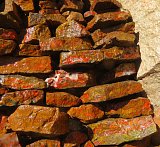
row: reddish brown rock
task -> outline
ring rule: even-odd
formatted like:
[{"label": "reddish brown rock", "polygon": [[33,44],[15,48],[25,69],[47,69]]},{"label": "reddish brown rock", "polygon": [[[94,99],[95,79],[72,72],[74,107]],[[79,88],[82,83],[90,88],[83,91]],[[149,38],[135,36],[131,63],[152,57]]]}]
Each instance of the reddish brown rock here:
[{"label": "reddish brown rock", "polygon": [[49,9],[41,9],[39,12],[39,14],[45,15],[46,14],[60,14],[59,10]]},{"label": "reddish brown rock", "polygon": [[23,11],[28,11],[26,12],[30,11],[34,11],[34,4],[33,0],[12,0],[19,6],[20,6]]},{"label": "reddish brown rock", "polygon": [[122,82],[119,82],[111,84],[108,84],[96,86],[90,88],[86,91],[84,93],[81,97],[81,99],[83,103],[94,102],[99,102],[108,101],[110,100],[119,98],[133,94],[138,93],[143,91],[142,85],[138,82],[134,81],[126,81]]},{"label": "reddish brown rock", "polygon": [[69,16],[65,19],[68,21],[70,21],[74,20],[78,22],[79,23],[83,24],[85,21],[82,14],[78,12],[70,12]]},{"label": "reddish brown rock", "polygon": [[64,134],[68,132],[68,116],[66,113],[60,112],[58,108],[54,108],[38,106],[24,105],[22,105],[18,107],[14,113],[9,116],[8,121],[11,128],[14,132],[15,131],[32,132],[49,135],[60,135]]},{"label": "reddish brown rock", "polygon": [[23,36],[24,32],[22,32],[22,36],[20,37],[23,37],[22,43],[38,43],[36,42],[41,41],[47,39],[51,37],[51,33],[49,29],[46,25],[38,25],[28,28],[27,29],[25,33],[24,38]]},{"label": "reddish brown rock", "polygon": [[40,46],[39,45],[25,44],[20,44],[19,46],[18,55],[21,56],[42,56],[42,51],[40,50]]},{"label": "reddish brown rock", "polygon": [[123,101],[119,102],[108,103],[105,107],[106,111],[105,109],[105,114],[110,117],[116,115],[120,116],[118,117],[127,118],[131,118],[143,115],[144,116],[153,114],[153,109],[152,111],[150,100],[146,98],[139,97],[139,98],[128,100]]},{"label": "reddish brown rock", "polygon": [[5,75],[0,75],[0,83],[1,85],[6,87],[9,88],[18,90],[27,89],[43,89],[47,87],[46,83],[41,79],[39,79],[35,77],[28,77],[17,75],[9,75],[3,76]]},{"label": "reddish brown rock", "polygon": [[[8,117],[0,114],[0,137],[7,133],[7,126],[8,120],[7,122]],[[0,140],[0,146],[1,144],[1,138]]]},{"label": "reddish brown rock", "polygon": [[84,17],[86,21],[87,19],[87,22],[91,21],[94,17],[94,16],[98,14],[94,11],[88,11],[84,13]]},{"label": "reddish brown rock", "polygon": [[0,59],[1,64],[0,67],[0,74],[6,74],[23,73],[48,73],[52,71],[51,62],[51,60],[49,56],[45,56],[41,57],[36,57],[20,58],[16,58],[12,57],[8,58],[5,57]]},{"label": "reddish brown rock", "polygon": [[91,104],[86,104],[88,105],[82,105],[78,107],[74,107],[70,108],[71,109],[67,112],[72,118],[76,118],[80,119],[81,122],[86,123],[92,123],[100,119],[104,116],[104,112],[102,110],[95,106]]},{"label": "reddish brown rock", "polygon": [[75,0],[60,0],[59,3],[59,4],[61,8],[60,9],[61,14],[62,13],[66,11],[75,11],[82,12],[83,10],[84,4],[82,0],[77,0],[79,1]]},{"label": "reddish brown rock", "polygon": [[5,94],[8,90],[5,88],[1,86],[0,87],[0,95],[1,95]]},{"label": "reddish brown rock", "polygon": [[6,29],[0,28],[0,39],[9,40],[17,40],[18,38],[17,37],[17,33],[12,29]]},{"label": "reddish brown rock", "polygon": [[136,43],[136,36],[133,34],[131,34],[119,31],[113,31],[115,32],[106,33],[104,36],[100,34],[101,35],[97,34],[99,35],[96,34],[96,37],[93,33],[92,38],[95,43],[94,48],[103,48],[101,47],[105,48],[109,46],[118,46],[127,47],[134,46]]},{"label": "reddish brown rock", "polygon": [[14,131],[13,133],[9,133],[4,135],[0,137],[0,146],[3,147],[21,147],[21,145],[20,145],[18,137],[16,133]]},{"label": "reddish brown rock", "polygon": [[61,145],[59,144],[61,144],[60,141],[61,140],[56,139],[58,140],[54,140],[42,139],[43,140],[39,140],[33,143],[26,146],[27,147],[61,147]]},{"label": "reddish brown rock", "polygon": [[87,50],[83,51],[78,51],[66,52],[62,52],[60,55],[60,67],[71,66],[71,65],[82,64],[94,63],[101,62],[103,59],[103,52],[100,50]]},{"label": "reddish brown rock", "polygon": [[46,79],[47,84],[51,87],[55,88],[56,89],[65,89],[70,88],[87,87],[92,85],[96,85],[95,84],[94,76],[93,75],[89,73],[75,72],[67,72],[63,70],[59,70],[55,71],[55,74],[51,77]]},{"label": "reddish brown rock", "polygon": [[0,103],[5,106],[12,106],[24,104],[26,105],[29,104],[36,104],[40,103],[39,104],[43,102],[44,94],[44,92],[40,90],[23,90],[25,91],[21,91],[11,92],[7,93],[2,96],[1,99]]},{"label": "reddish brown rock", "polygon": [[90,33],[86,30],[85,26],[84,26],[80,24],[74,20],[70,21],[66,21],[68,22],[64,23],[57,28],[56,31],[56,37],[82,37],[90,35],[88,34]]},{"label": "reddish brown rock", "polygon": [[46,96],[46,104],[51,106],[62,107],[70,107],[79,105],[81,102],[81,100],[77,97],[71,94],[64,92],[58,92],[48,93],[47,91]]},{"label": "reddish brown rock", "polygon": [[92,45],[90,41],[86,39],[78,38],[65,38],[67,39],[59,38],[49,38],[51,39],[47,39],[41,42],[40,41],[40,46],[42,51],[72,51],[77,50],[75,51],[80,50],[88,50],[92,49]]},{"label": "reddish brown rock", "polygon": [[16,43],[12,40],[6,40],[0,39],[0,55],[4,55],[12,53],[15,49],[16,47]]},{"label": "reddish brown rock", "polygon": [[58,9],[57,4],[56,2],[51,0],[43,1],[40,0],[39,3],[39,7],[42,9],[55,9],[53,10]]},{"label": "reddish brown rock", "polygon": [[143,117],[139,117],[131,119],[124,119],[120,118],[114,119],[108,119],[101,121],[100,121],[97,123],[92,124],[88,125],[92,132],[92,140],[91,140],[94,144],[95,146],[102,145],[118,145],[124,142],[128,142],[130,141],[143,139],[145,137],[149,136],[157,131],[156,126],[151,116],[141,116]]},{"label": "reddish brown rock", "polygon": [[94,147],[93,143],[89,140],[90,141],[87,141],[84,145],[84,147]]},{"label": "reddish brown rock", "polygon": [[128,11],[124,10],[126,11],[109,12],[95,15],[93,19],[88,23],[86,29],[89,30],[94,30],[108,27],[116,24],[120,24],[120,23],[129,19],[130,17],[131,19],[131,15]]},{"label": "reddish brown rock", "polygon": [[64,143],[64,147],[78,146],[85,142],[86,140],[87,142],[88,136],[87,138],[86,134],[83,133],[78,131],[73,132],[69,133],[65,139]]}]

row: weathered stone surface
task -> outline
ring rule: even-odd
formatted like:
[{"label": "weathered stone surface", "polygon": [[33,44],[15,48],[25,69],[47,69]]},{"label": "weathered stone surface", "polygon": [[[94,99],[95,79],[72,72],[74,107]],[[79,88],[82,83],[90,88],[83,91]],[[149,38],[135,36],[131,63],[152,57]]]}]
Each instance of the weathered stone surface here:
[{"label": "weathered stone surface", "polygon": [[123,22],[124,21],[129,20],[127,19],[131,18],[131,13],[130,15],[129,11],[123,10],[124,11],[113,12],[109,12],[95,15],[93,19],[88,23],[86,29],[89,30],[94,30],[108,27],[113,25],[114,24],[119,24]]},{"label": "weathered stone surface", "polygon": [[96,63],[102,61],[103,59],[103,52],[99,50],[87,50],[83,51],[78,51],[66,52],[62,52],[60,55],[60,65],[58,66],[62,67],[78,64]]},{"label": "weathered stone surface", "polygon": [[62,107],[70,107],[79,105],[81,102],[81,100],[77,97],[71,94],[64,92],[55,92],[51,93],[47,92],[46,95],[46,104],[51,106]]},{"label": "weathered stone surface", "polygon": [[72,51],[77,50],[75,51],[82,50],[88,50],[92,49],[92,45],[90,41],[86,39],[78,38],[65,38],[67,39],[62,38],[58,38],[52,37],[54,38],[50,38],[45,40],[41,42],[40,41],[40,46],[42,51]]},{"label": "weathered stone surface", "polygon": [[90,86],[95,85],[94,75],[90,74],[90,73],[74,72],[69,72],[62,70],[56,70],[54,75],[51,77],[46,79],[47,84],[51,87],[58,89],[76,88],[81,87],[86,87]]},{"label": "weathered stone surface", "polygon": [[18,38],[17,37],[17,33],[12,29],[6,29],[0,28],[0,39],[9,40],[17,40]]},{"label": "weathered stone surface", "polygon": [[16,43],[12,40],[6,40],[0,39],[0,55],[10,54],[11,53],[15,50],[16,46]]},{"label": "weathered stone surface", "polygon": [[0,83],[1,85],[6,87],[9,88],[18,90],[25,89],[43,89],[47,87],[46,83],[41,79],[39,79],[35,77],[28,77],[17,75],[0,75]]},{"label": "weathered stone surface", "polygon": [[69,133],[67,137],[65,139],[64,143],[64,147],[78,146],[85,142],[86,140],[87,142],[88,136],[87,138],[86,134],[83,133],[78,131],[74,131],[74,132]]},{"label": "weathered stone surface", "polygon": [[2,95],[6,93],[7,91],[7,89],[1,86],[0,87],[0,95]]},{"label": "weathered stone surface", "polygon": [[151,107],[150,100],[146,98],[139,97],[139,98],[128,100],[123,101],[119,102],[108,103],[105,107],[105,113],[106,115],[112,117],[110,116],[118,115],[119,117],[126,118],[131,118],[143,115],[144,116],[145,116],[153,114],[153,111]]},{"label": "weathered stone surface", "polygon": [[19,46],[18,55],[21,56],[42,56],[42,51],[40,50],[40,46],[39,45],[25,44],[20,44]]},{"label": "weathered stone surface", "polygon": [[30,11],[34,11],[34,4],[33,0],[12,0],[19,6],[20,6],[23,11],[28,11],[26,12]]},{"label": "weathered stone surface", "polygon": [[51,9],[41,9],[39,12],[39,14],[45,15],[46,14],[60,14],[59,10],[55,9],[57,10]]},{"label": "weathered stone surface", "polygon": [[43,140],[39,140],[33,143],[26,146],[27,147],[61,147],[60,142],[60,140],[56,139],[58,140],[54,140],[42,139]]},{"label": "weathered stone surface", "polygon": [[6,106],[13,106],[25,104],[25,105],[30,104],[35,104],[42,103],[43,101],[44,96],[44,92],[40,90],[25,90],[23,91],[10,92],[5,94],[1,97],[1,99],[0,104]]},{"label": "weathered stone surface", "polygon": [[51,33],[49,29],[46,25],[37,25],[29,28],[27,28],[26,33],[24,30],[25,34],[23,38],[23,32],[22,33],[23,41],[22,39],[22,43],[37,43],[39,41],[47,39],[51,37]]},{"label": "weathered stone surface", "polygon": [[83,103],[94,102],[101,102],[110,100],[119,98],[133,94],[138,93],[143,91],[142,85],[138,82],[134,81],[125,81],[123,82],[119,82],[111,84],[108,84],[96,86],[90,88],[86,91],[84,93],[81,97],[81,99]]},{"label": "weathered stone surface", "polygon": [[131,119],[124,119],[120,118],[116,119],[108,119],[101,121],[100,122],[88,125],[88,126],[93,134],[93,137],[91,141],[93,142],[95,146],[102,145],[118,145],[124,142],[128,142],[130,141],[143,139],[143,138],[148,136],[156,132],[157,131],[156,126],[151,116],[141,116],[143,117],[139,117]]},{"label": "weathered stone surface", "polygon": [[92,20],[95,15],[96,15],[98,14],[94,11],[87,11],[84,13],[84,17],[87,21],[87,22]]},{"label": "weathered stone surface", "polygon": [[81,122],[86,123],[92,123],[100,119],[104,116],[104,112],[96,106],[91,104],[86,104],[88,105],[82,105],[78,107],[74,107],[70,108],[71,109],[67,112],[72,118],[76,118],[80,119]]},{"label": "weathered stone surface", "polygon": [[90,141],[87,141],[84,145],[84,147],[94,147],[93,143],[89,140]]},{"label": "weathered stone surface", "polygon": [[40,0],[39,3],[39,7],[42,9],[55,9],[53,10],[58,9],[57,4],[55,1],[51,1],[47,0],[48,1],[42,1]]},{"label": "weathered stone surface", "polygon": [[82,0],[77,0],[79,1],[75,0],[60,0],[59,3],[60,7],[61,5],[60,12],[64,13],[62,12],[69,11],[77,11],[82,12],[83,10],[83,8],[84,4]]},{"label": "weathered stone surface", "polygon": [[52,71],[51,62],[51,60],[49,56],[44,56],[42,57],[32,57],[24,58],[20,58],[8,57],[10,58],[2,57],[0,59],[0,63],[1,61],[0,68],[0,74],[6,74],[23,73],[48,73]]},{"label": "weathered stone surface", "polygon": [[82,25],[85,21],[82,14],[78,12],[70,12],[69,16],[65,19],[68,21],[70,21],[74,20],[78,22],[78,23],[82,23]]},{"label": "weathered stone surface", "polygon": [[17,134],[14,132],[13,133],[9,133],[4,135],[0,137],[0,146],[3,147],[21,147],[20,143],[19,142]]},{"label": "weathered stone surface", "polygon": [[80,24],[74,20],[70,20],[72,21],[67,21],[67,22],[60,25],[56,30],[56,37],[82,37],[90,35],[88,34],[90,33],[86,30],[85,26],[84,26]]},{"label": "weathered stone surface", "polygon": [[[7,133],[7,126],[8,120],[7,122],[8,117],[0,114],[0,137],[5,134]],[[1,138],[0,140],[0,146],[1,144]]]},{"label": "weathered stone surface", "polygon": [[38,106],[24,105],[22,105],[18,107],[14,113],[9,116],[8,121],[10,126],[12,130],[16,131],[33,132],[49,135],[60,135],[64,134],[68,132],[68,116],[66,113],[60,112],[58,108],[54,108]]}]

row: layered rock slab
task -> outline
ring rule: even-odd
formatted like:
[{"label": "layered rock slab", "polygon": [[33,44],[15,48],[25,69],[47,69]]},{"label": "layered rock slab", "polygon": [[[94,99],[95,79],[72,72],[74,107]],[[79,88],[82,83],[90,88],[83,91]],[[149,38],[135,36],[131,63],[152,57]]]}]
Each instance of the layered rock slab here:
[{"label": "layered rock slab", "polygon": [[16,131],[33,132],[45,135],[60,135],[64,134],[68,132],[68,116],[66,113],[60,112],[58,108],[54,108],[38,106],[22,105],[18,107],[14,113],[9,116],[8,121],[10,126],[12,130]]}]

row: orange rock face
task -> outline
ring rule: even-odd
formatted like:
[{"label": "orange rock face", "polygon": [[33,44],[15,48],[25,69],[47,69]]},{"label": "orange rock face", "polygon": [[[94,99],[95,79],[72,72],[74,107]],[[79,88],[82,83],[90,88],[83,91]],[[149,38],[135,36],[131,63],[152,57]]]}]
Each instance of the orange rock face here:
[{"label": "orange rock face", "polygon": [[[1,64],[0,69],[0,74],[6,74],[23,73],[48,73],[52,71],[51,62],[51,61],[50,57],[46,56],[42,57],[37,57],[21,58],[16,58],[12,57],[8,58],[8,59],[4,57],[3,59],[3,56],[0,60]],[[4,62],[4,66],[3,64]]]},{"label": "orange rock face", "polygon": [[100,119],[104,116],[104,112],[102,110],[95,106],[91,104],[86,104],[88,105],[82,105],[78,107],[74,107],[70,108],[71,109],[67,112],[72,118],[76,118],[80,119],[81,122],[88,123],[92,123]]},{"label": "orange rock face", "polygon": [[81,97],[81,99],[83,103],[96,102],[101,102],[110,100],[119,98],[133,94],[138,93],[143,91],[142,85],[138,82],[134,81],[125,81],[123,82],[119,82],[111,84],[101,85],[89,88],[88,90],[84,92],[84,93]]},{"label": "orange rock face", "polygon": [[[8,117],[3,115],[0,115],[0,137],[7,133],[7,126],[8,120],[7,122]],[[1,140],[0,143],[1,145]]]},{"label": "orange rock face", "polygon": [[78,105],[81,103],[81,100],[77,97],[71,94],[63,92],[55,92],[51,93],[46,93],[46,104],[51,106],[64,107],[70,107]]},{"label": "orange rock face", "polygon": [[54,108],[38,106],[37,106],[22,105],[18,107],[14,113],[9,116],[8,121],[10,126],[12,130],[16,131],[33,132],[49,135],[60,135],[64,134],[68,132],[68,116],[66,113],[60,112],[58,108]]},{"label": "orange rock face", "polygon": [[7,91],[7,89],[1,86],[0,87],[0,95],[2,95],[6,93]]},{"label": "orange rock face", "polygon": [[18,38],[16,37],[18,37],[16,32],[12,29],[6,29],[0,28],[0,39],[9,40],[17,40]]},{"label": "orange rock face", "polygon": [[84,145],[84,147],[94,147],[93,143],[89,140],[90,141],[87,141]]}]

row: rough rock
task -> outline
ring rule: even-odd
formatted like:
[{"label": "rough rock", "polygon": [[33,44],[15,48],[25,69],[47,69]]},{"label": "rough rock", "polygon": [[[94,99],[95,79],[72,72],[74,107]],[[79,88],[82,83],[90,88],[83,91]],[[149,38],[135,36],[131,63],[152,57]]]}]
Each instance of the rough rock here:
[{"label": "rough rock", "polygon": [[21,145],[20,145],[18,137],[16,133],[14,131],[13,133],[9,133],[4,135],[0,137],[0,146],[3,147],[21,147]]},{"label": "rough rock", "polygon": [[[24,31],[24,33],[22,30],[22,36],[21,38],[23,38],[22,43],[37,43],[39,41],[47,39],[51,37],[51,33],[49,29],[46,25],[38,25],[31,27]],[[25,35],[23,35],[24,34],[25,32]]]},{"label": "rough rock", "polygon": [[39,14],[45,15],[46,14],[60,14],[59,10],[55,9],[57,10],[51,9],[41,9],[39,12]]},{"label": "rough rock", "polygon": [[0,74],[7,74],[24,73],[48,73],[52,71],[51,62],[51,60],[49,56],[45,56],[41,57],[35,57],[21,58],[7,57],[9,58],[3,57],[1,57],[0,60],[1,64],[0,62]]},{"label": "rough rock", "polygon": [[30,104],[39,104],[43,102],[44,94],[44,92],[40,90],[25,90],[23,91],[9,92],[3,95],[1,98],[0,104],[6,106],[13,106],[25,104],[25,105]]},{"label": "rough rock", "polygon": [[126,96],[138,93],[143,91],[142,85],[138,82],[134,81],[122,81],[124,82],[119,82],[111,84],[108,84],[96,86],[90,88],[86,91],[84,93],[81,97],[81,99],[83,103],[94,102],[99,102],[108,101],[114,99],[120,98]]},{"label": "rough rock", "polygon": [[58,66],[62,67],[74,65],[81,64],[95,63],[99,62],[103,60],[103,52],[102,52],[99,50],[87,50],[83,51],[78,51],[66,52],[62,52],[60,55],[60,65]]},{"label": "rough rock", "polygon": [[74,132],[69,133],[65,139],[64,143],[64,147],[78,146],[85,142],[86,140],[87,142],[88,136],[87,138],[86,134],[83,133],[78,131],[74,131]]},{"label": "rough rock", "polygon": [[28,1],[24,0],[13,0],[17,5],[21,7],[22,10],[27,12],[32,11],[34,11],[34,4],[33,0],[26,0]]},{"label": "rough rock", "polygon": [[40,46],[42,51],[72,51],[77,50],[75,51],[80,50],[88,50],[92,49],[92,45],[90,41],[86,39],[78,38],[58,38],[52,37],[54,38],[47,39],[43,41],[40,42]]},{"label": "rough rock", "polygon": [[97,123],[91,124],[87,126],[90,128],[90,132],[93,137],[91,141],[93,142],[95,146],[102,145],[118,145],[124,142],[128,142],[130,141],[143,139],[143,138],[148,136],[156,132],[157,131],[156,126],[152,118],[152,116],[141,116],[143,117],[139,117],[131,119],[124,119],[120,118],[114,119],[108,119],[101,121],[100,121]]},{"label": "rough rock", "polygon": [[50,0],[44,1],[40,0],[39,3],[39,7],[42,9],[54,9],[54,10],[58,9],[57,4],[55,1],[48,1]]},{"label": "rough rock", "polygon": [[16,110],[16,111],[9,116],[8,121],[10,126],[13,131],[33,132],[49,135],[60,135],[64,134],[68,132],[68,116],[66,113],[60,112],[58,108],[54,108],[38,106],[24,105],[20,105]]},{"label": "rough rock", "polygon": [[70,21],[74,20],[78,22],[79,23],[83,24],[85,21],[82,14],[78,12],[70,12],[69,16],[65,19],[68,21]]},{"label": "rough rock", "polygon": [[98,14],[94,11],[87,11],[84,13],[84,17],[87,22],[91,21],[94,17],[94,16]]},{"label": "rough rock", "polygon": [[0,39],[9,40],[17,40],[18,38],[17,33],[12,29],[6,29],[0,28]]},{"label": "rough rock", "polygon": [[110,117],[114,116],[115,115],[124,118],[131,118],[139,116],[145,116],[153,114],[153,111],[151,107],[150,100],[146,98],[140,97],[138,98],[129,100],[125,100],[120,102],[114,102],[106,104],[105,109],[105,114]]},{"label": "rough rock", "polygon": [[[7,133],[7,126],[8,120],[7,122],[8,117],[0,114],[0,137]],[[0,144],[1,146],[1,141],[2,141],[0,138]]]},{"label": "rough rock", "polygon": [[94,147],[93,143],[89,140],[90,141],[87,141],[84,145],[84,147]]},{"label": "rough rock", "polygon": [[29,77],[17,75],[0,75],[0,83],[1,85],[6,87],[9,88],[18,90],[27,89],[43,89],[47,87],[46,83],[41,79],[39,79],[35,77]]},{"label": "rough rock", "polygon": [[35,142],[33,142],[33,143],[26,146],[27,147],[44,147],[42,146],[47,147],[61,147],[60,142],[60,140],[56,139],[58,140],[54,140],[42,139],[43,140],[39,140]]},{"label": "rough rock", "polygon": [[5,94],[8,90],[4,87],[0,86],[0,95],[1,95]]},{"label": "rough rock", "polygon": [[47,84],[51,87],[55,88],[56,89],[64,89],[73,88],[86,87],[91,86],[96,84],[95,80],[93,79],[95,79],[93,74],[88,73],[76,72],[69,72],[62,70],[56,70],[54,75],[52,77],[48,78],[45,80]]},{"label": "rough rock", "polygon": [[19,47],[18,53],[16,53],[20,56],[42,56],[42,51],[40,50],[40,46],[39,45],[25,44],[20,44]]},{"label": "rough rock", "polygon": [[4,55],[12,53],[15,49],[16,47],[16,43],[12,40],[6,40],[0,39],[0,55]]},{"label": "rough rock", "polygon": [[56,37],[82,37],[90,35],[88,34],[90,33],[86,30],[85,26],[84,26],[80,24],[74,20],[70,20],[72,21],[67,21],[67,22],[62,24],[59,26],[58,27],[56,30]]},{"label": "rough rock", "polygon": [[55,92],[51,93],[47,92],[46,95],[46,104],[51,106],[62,107],[70,107],[79,105],[81,102],[81,100],[77,97],[71,94],[64,92]]},{"label": "rough rock", "polygon": [[122,23],[124,21],[126,21],[130,19],[131,17],[131,13],[130,15],[129,11],[123,10],[124,11],[113,12],[109,12],[95,15],[93,19],[88,23],[86,29],[89,30],[93,31],[94,30],[103,28],[112,26],[114,23],[114,25]]},{"label": "rough rock", "polygon": [[82,105],[78,107],[74,107],[70,108],[68,112],[67,112],[72,118],[76,118],[80,120],[81,122],[86,123],[91,123],[95,122],[100,119],[104,116],[104,112],[96,106],[91,104],[86,104],[88,105]]}]

